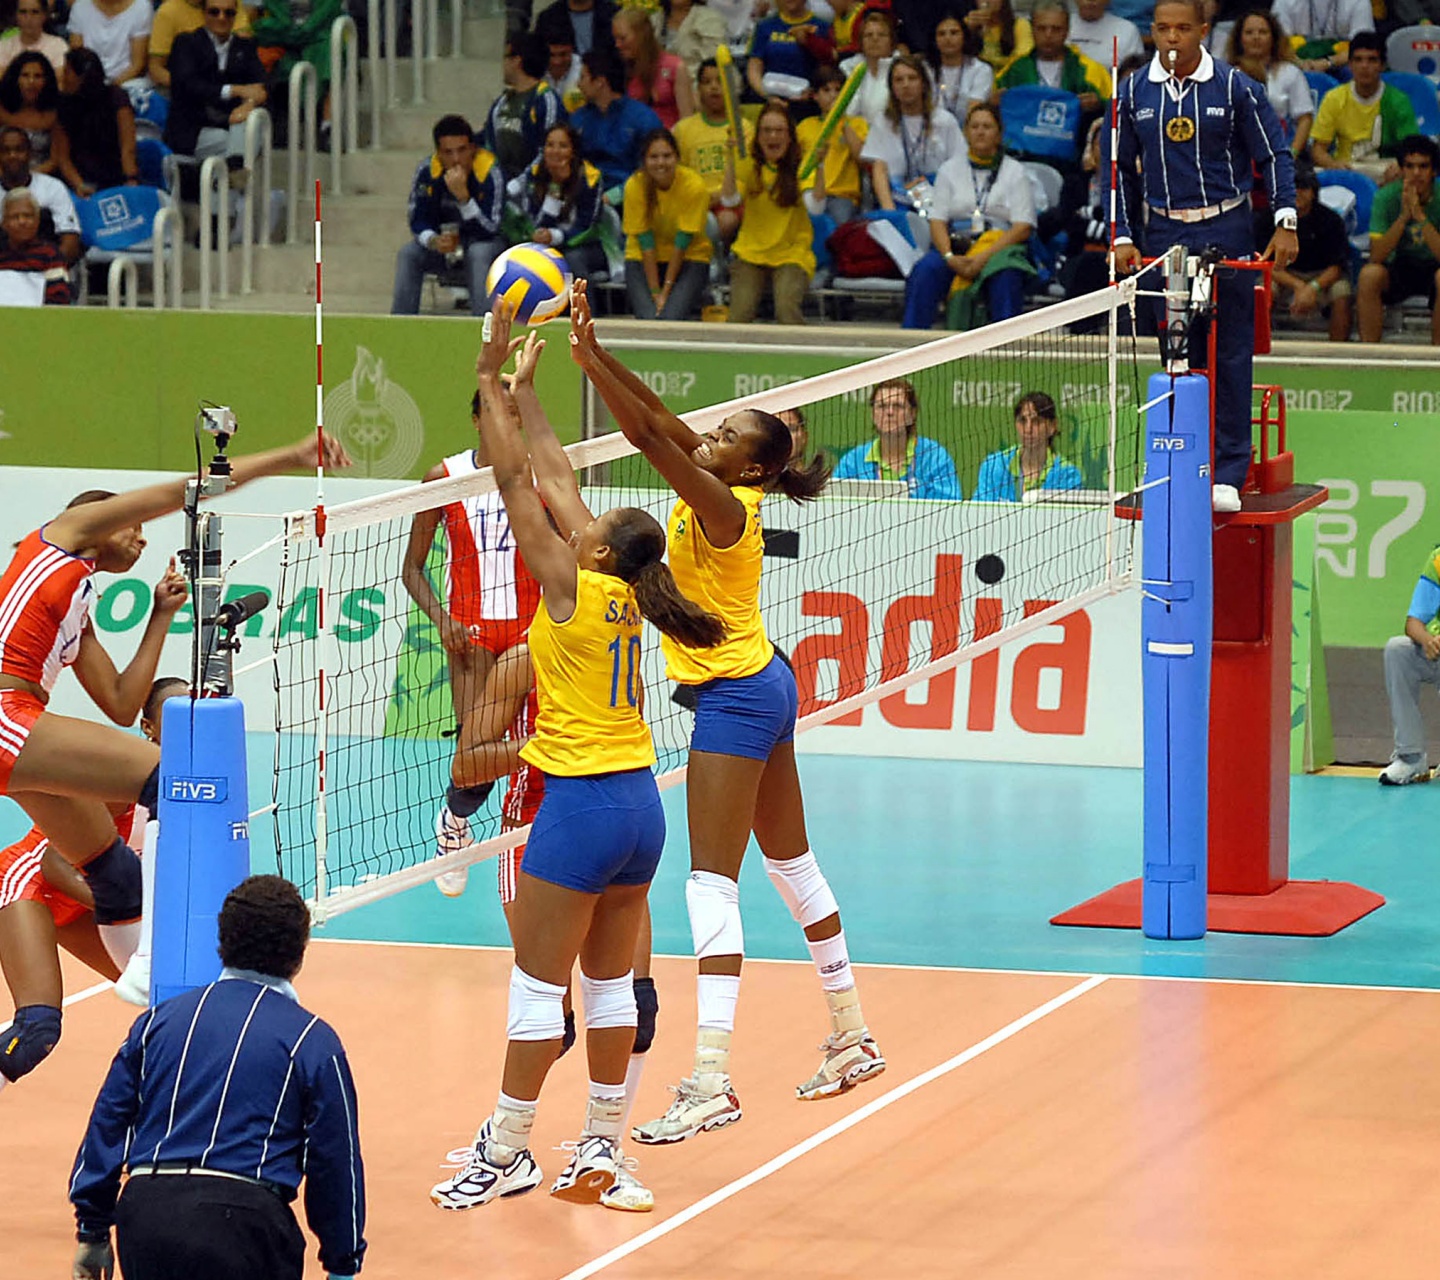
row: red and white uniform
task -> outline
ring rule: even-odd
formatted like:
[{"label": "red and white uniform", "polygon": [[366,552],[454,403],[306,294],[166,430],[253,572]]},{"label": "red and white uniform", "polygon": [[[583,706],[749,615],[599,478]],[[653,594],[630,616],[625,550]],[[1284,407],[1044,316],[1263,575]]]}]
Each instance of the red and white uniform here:
[{"label": "red and white uniform", "polygon": [[[47,906],[57,928],[63,928],[89,912],[90,908],[52,885],[43,875],[42,861],[49,842],[38,827],[33,827],[20,840],[0,852],[0,910],[20,901],[37,901]],[[142,847],[144,829],[148,815],[144,807],[133,805],[115,818],[116,825],[123,839],[134,848]]]},{"label": "red and white uniform", "polygon": [[[93,560],[79,557],[45,541],[43,526],[22,540],[0,582],[0,671],[41,686],[48,695],[63,667],[74,663],[95,596]],[[29,692],[0,689],[0,794],[7,794],[13,766],[36,720],[44,709],[44,701]]]},{"label": "red and white uniform", "polygon": [[[539,602],[540,588],[522,559],[513,537],[503,499],[495,490],[447,504],[443,509],[446,537],[446,601],[449,614],[469,630],[472,642],[497,655],[524,641]],[[442,464],[448,477],[478,472],[472,450],[447,457]]]},{"label": "red and white uniform", "polygon": [[[519,768],[510,775],[509,786],[501,805],[502,830],[513,830],[533,822],[544,796],[544,774],[540,769],[522,761]],[[497,860],[499,896],[503,906],[514,902],[525,845],[521,845],[502,851]],[[513,738],[533,736],[538,709],[537,694],[533,686],[509,732]]]}]

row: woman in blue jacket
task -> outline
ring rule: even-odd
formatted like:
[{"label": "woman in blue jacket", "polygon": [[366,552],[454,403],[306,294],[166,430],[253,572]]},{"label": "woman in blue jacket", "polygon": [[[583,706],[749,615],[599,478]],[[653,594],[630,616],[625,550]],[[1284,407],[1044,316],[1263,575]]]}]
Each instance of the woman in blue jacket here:
[{"label": "woman in blue jacket", "polygon": [[911,498],[960,500],[963,496],[953,460],[939,442],[917,435],[918,396],[912,382],[897,378],[880,382],[871,392],[871,414],[876,437],[871,443],[858,445],[843,455],[832,476],[838,479],[905,480]]},{"label": "woman in blue jacket", "polygon": [[1026,491],[1037,489],[1070,490],[1083,488],[1081,471],[1058,453],[1057,441],[1060,430],[1055,402],[1047,393],[1031,392],[1021,397],[1015,406],[1014,417],[1017,444],[990,454],[982,464],[974,498],[983,501],[1020,501]]}]

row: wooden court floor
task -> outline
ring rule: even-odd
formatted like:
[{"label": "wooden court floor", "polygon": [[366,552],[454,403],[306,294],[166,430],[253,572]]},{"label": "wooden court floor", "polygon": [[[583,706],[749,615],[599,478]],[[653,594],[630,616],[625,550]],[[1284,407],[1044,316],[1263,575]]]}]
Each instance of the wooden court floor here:
[{"label": "wooden court floor", "polygon": [[[659,1202],[653,1215],[630,1216],[553,1202],[543,1192],[456,1215],[433,1209],[425,1194],[492,1104],[499,1073],[509,956],[496,949],[316,942],[298,983],[304,1003],[337,1026],[355,1067],[370,1192],[368,1280],[661,1278],[1018,1277],[1237,1277],[1267,1280],[1433,1276],[1440,1245],[1440,991],[867,966],[859,970],[868,1017],[890,1062],[885,1075],[836,1101],[798,1103],[792,1086],[811,1072],[826,1020],[810,965],[763,961],[748,964],[737,1031],[735,1083],[746,1112],[742,1123],[669,1149],[633,1150]],[[94,1092],[134,1011],[104,990],[69,1006],[62,1045],[38,1073],[0,1095],[0,1273],[8,1280],[68,1276],[73,1236],[64,1189]],[[657,1114],[689,1064],[694,1012],[691,960],[659,959],[656,971],[663,1011],[638,1111]],[[586,1083],[574,1052],[557,1066],[542,1102],[534,1150],[549,1175],[565,1162],[556,1144],[576,1135]],[[76,995],[93,984],[78,967],[66,974]]]}]

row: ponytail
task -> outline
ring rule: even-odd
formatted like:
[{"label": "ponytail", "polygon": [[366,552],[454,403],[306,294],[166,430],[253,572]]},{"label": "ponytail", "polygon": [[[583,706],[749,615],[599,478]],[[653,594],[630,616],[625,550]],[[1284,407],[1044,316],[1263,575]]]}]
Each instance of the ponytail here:
[{"label": "ponytail", "polygon": [[644,564],[630,581],[641,614],[664,634],[684,645],[693,648],[714,648],[726,638],[726,628],[722,620],[706,611],[681,593],[670,569],[663,561],[656,559]]},{"label": "ponytail", "polygon": [[681,593],[669,568],[663,561],[666,545],[664,531],[652,515],[640,509],[631,508],[619,510],[619,517],[609,535],[615,575],[632,587],[641,614],[664,634],[689,647],[713,648],[726,638],[726,628],[722,620],[706,611]]},{"label": "ponytail", "polygon": [[825,454],[817,454],[807,466],[799,467],[790,463],[772,479],[771,488],[780,492],[791,501],[800,502],[812,501],[819,496],[830,478],[832,466]]}]

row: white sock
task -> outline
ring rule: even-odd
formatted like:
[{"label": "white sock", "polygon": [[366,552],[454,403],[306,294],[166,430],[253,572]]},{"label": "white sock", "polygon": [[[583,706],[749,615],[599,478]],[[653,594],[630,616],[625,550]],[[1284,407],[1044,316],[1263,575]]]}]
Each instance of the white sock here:
[{"label": "white sock", "polygon": [[837,992],[851,988],[855,985],[843,929],[833,937],[820,941],[806,941],[823,987],[826,992]]},{"label": "white sock", "polygon": [[625,1116],[628,1110],[624,1083],[611,1084],[591,1081],[584,1131],[584,1135],[606,1137],[619,1144]]},{"label": "white sock", "polygon": [[142,933],[142,920],[136,920],[123,923],[97,926],[97,932],[108,955],[117,968],[123,972],[138,949]]},{"label": "white sock", "polygon": [[483,1153],[486,1160],[500,1167],[509,1166],[521,1150],[527,1149],[536,1114],[537,1102],[520,1100],[501,1092],[491,1119],[491,1131]]},{"label": "white sock", "polygon": [[622,1116],[621,1131],[622,1135],[628,1133],[630,1117],[638,1094],[647,1054],[632,1054],[628,1062],[625,1084],[625,1108]]},{"label": "white sock", "polygon": [[141,930],[136,952],[148,960],[152,953],[154,908],[156,881],[156,852],[159,824],[157,819],[152,818],[145,826],[141,861],[142,879],[142,911]]},{"label": "white sock", "polygon": [[740,986],[740,976],[699,973],[697,977],[697,996],[698,1026],[703,1029],[712,1029],[730,1032],[734,1029],[736,1008]]}]

